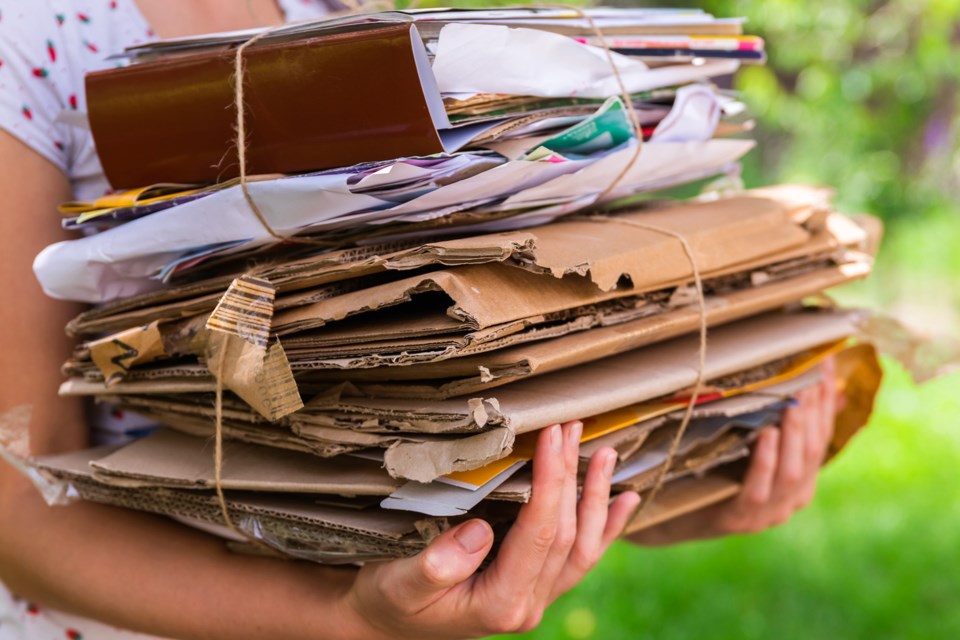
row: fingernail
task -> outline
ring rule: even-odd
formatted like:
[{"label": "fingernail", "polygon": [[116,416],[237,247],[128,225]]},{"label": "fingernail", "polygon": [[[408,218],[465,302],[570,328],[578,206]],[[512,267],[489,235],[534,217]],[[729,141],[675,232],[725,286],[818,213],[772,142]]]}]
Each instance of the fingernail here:
[{"label": "fingernail", "polygon": [[465,551],[470,554],[475,553],[481,550],[487,545],[490,534],[489,528],[482,522],[477,520],[473,520],[463,525],[454,532],[454,537]]},{"label": "fingernail", "polygon": [[573,423],[570,428],[568,437],[570,446],[573,447],[577,447],[579,444],[582,435],[583,425],[580,421]]},{"label": "fingernail", "polygon": [[607,453],[603,465],[604,463],[603,471],[605,476],[608,480],[612,478],[613,473],[617,458],[616,452],[611,451]]},{"label": "fingernail", "polygon": [[550,428],[549,436],[551,448],[556,452],[560,452],[562,449],[562,433],[560,425],[555,425]]}]

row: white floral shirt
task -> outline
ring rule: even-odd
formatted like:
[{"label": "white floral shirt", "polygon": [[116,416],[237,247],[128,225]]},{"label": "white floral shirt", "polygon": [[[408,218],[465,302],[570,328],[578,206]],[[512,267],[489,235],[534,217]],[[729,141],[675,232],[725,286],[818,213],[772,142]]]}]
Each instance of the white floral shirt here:
[{"label": "white floral shirt", "polygon": [[[63,171],[70,179],[76,199],[92,199],[104,194],[109,188],[98,159],[92,138],[71,114],[85,112],[84,76],[87,72],[108,68],[115,64],[107,58],[127,47],[157,39],[134,0],[0,0],[0,127],[42,155]],[[48,610],[14,596],[0,584],[0,640],[106,640],[146,637]],[[101,408],[95,423],[99,431],[96,438],[101,444],[116,441],[148,426],[143,419]],[[320,17],[328,12],[323,0],[277,0],[288,22]]]}]

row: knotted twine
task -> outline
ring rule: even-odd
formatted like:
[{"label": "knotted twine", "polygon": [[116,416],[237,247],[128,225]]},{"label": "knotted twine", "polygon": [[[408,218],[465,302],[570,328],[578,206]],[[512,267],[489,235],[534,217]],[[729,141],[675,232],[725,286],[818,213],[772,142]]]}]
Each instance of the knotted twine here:
[{"label": "knotted twine", "polygon": [[[679,241],[692,269],[699,309],[699,349],[696,381],[680,425],[672,442],[666,459],[647,498],[638,510],[637,515],[651,504],[661,489],[690,422],[704,383],[707,341],[707,315],[701,273],[691,246],[683,235],[671,230],[626,219],[609,216],[591,216],[583,219],[598,222],[622,224],[669,236]],[[247,171],[247,149],[249,142],[247,130],[245,99],[245,51],[265,38],[292,25],[319,22],[323,20],[310,20],[280,25],[266,29],[242,43],[236,50],[234,60],[234,102],[236,138],[234,142],[237,149],[240,187],[244,198],[251,211],[268,234],[276,240],[304,244],[323,244],[319,241],[282,234],[272,227],[249,191]],[[564,4],[537,3],[506,8],[549,8],[571,11],[587,22],[604,52],[621,93],[621,97],[637,141],[632,154],[621,170],[594,201],[601,202],[617,187],[633,167],[641,155],[643,144],[642,128],[631,97],[613,57],[613,53],[601,29],[594,19],[580,8]],[[222,485],[223,457],[223,377],[226,350],[221,350],[216,365],[215,454],[215,484],[217,497],[226,526],[259,546],[276,551],[257,538],[235,526],[231,518]],[[350,9],[327,16],[324,20],[340,15],[352,15],[365,11],[364,3],[350,0]],[[414,0],[410,8],[419,3]],[[385,0],[388,6],[393,3],[389,0]]]}]

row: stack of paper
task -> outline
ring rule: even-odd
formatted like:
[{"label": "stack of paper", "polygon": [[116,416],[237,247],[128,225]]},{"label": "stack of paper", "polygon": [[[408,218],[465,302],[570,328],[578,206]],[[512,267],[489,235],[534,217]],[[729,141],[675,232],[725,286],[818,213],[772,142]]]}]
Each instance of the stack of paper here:
[{"label": "stack of paper", "polygon": [[[41,475],[87,499],[170,515],[198,524],[222,525],[210,436],[216,434],[216,388],[223,385],[224,489],[233,526],[287,553],[324,562],[351,562],[415,554],[453,519],[477,516],[508,524],[531,491],[528,465],[539,428],[584,417],[583,463],[603,445],[617,450],[616,489],[648,492],[664,474],[665,490],[632,525],[643,527],[731,496],[758,428],[776,423],[795,393],[819,381],[818,362],[836,354],[847,399],[834,444],[838,449],[868,417],[879,375],[871,347],[854,343],[859,313],[800,307],[803,300],[870,273],[876,228],[835,213],[822,189],[784,186],[676,201],[662,197],[667,187],[729,173],[753,142],[727,136],[750,128],[741,104],[709,81],[763,55],[763,42],[741,34],[739,20],[720,20],[700,11],[591,9],[590,15],[609,37],[610,59],[582,14],[560,10],[423,11],[357,16],[274,31],[250,49],[246,59],[252,179],[248,189],[271,229],[259,221],[235,179],[231,48],[254,34],[221,34],[138,47],[124,55],[134,64],[88,77],[90,120],[106,173],[118,188],[154,185],[63,206],[66,227],[103,229],[100,233],[49,247],[36,260],[37,275],[50,295],[100,303],[67,327],[79,340],[62,393],[92,396],[149,417],[167,427],[129,445],[33,461]],[[704,319],[710,328],[704,379],[694,417],[674,457],[668,455],[698,377],[696,330]],[[271,231],[310,241],[281,243]],[[636,110],[643,140],[637,136],[629,109]],[[625,198],[660,191],[660,199]],[[702,278],[703,301],[693,285]]]}]

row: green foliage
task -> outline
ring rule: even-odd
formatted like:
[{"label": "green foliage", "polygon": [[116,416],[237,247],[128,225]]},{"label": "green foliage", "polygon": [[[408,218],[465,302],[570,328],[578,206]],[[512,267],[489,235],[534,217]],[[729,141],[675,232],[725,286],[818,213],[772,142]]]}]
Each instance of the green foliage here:
[{"label": "green foliage", "polygon": [[814,182],[836,186],[839,203],[848,210],[873,212],[890,221],[914,219],[948,210],[958,195],[960,128],[957,94],[960,71],[955,52],[960,39],[960,3],[955,0],[891,0],[884,2],[861,0],[767,0],[763,2],[705,0],[696,4],[720,16],[748,16],[747,31],[766,37],[769,65],[745,67],[735,82],[758,117],[759,151],[749,160],[748,184],[788,181]]}]

